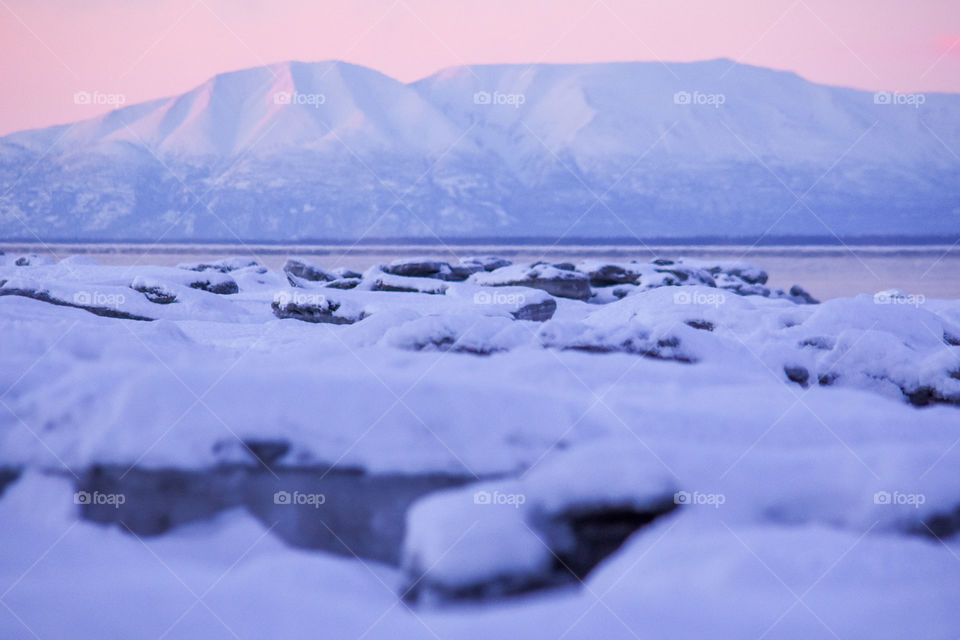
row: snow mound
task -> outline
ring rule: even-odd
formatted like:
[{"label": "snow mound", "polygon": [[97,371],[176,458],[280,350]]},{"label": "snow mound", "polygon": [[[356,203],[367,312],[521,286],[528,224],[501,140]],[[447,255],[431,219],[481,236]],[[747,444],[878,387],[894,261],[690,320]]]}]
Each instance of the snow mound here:
[{"label": "snow mound", "polygon": [[408,512],[407,534],[404,543],[403,567],[411,584],[406,594],[410,599],[431,601],[451,599],[500,597],[546,586],[581,579],[636,530],[675,508],[675,483],[655,459],[634,447],[621,447],[612,451],[609,446],[593,446],[557,455],[519,481],[485,482],[432,494],[416,502]]}]

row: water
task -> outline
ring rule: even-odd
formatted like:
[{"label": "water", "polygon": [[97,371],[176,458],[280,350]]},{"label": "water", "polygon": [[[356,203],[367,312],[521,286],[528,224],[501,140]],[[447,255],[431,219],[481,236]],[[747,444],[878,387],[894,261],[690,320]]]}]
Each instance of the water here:
[{"label": "water", "polygon": [[58,259],[77,254],[88,255],[106,265],[167,265],[217,259],[230,255],[253,256],[271,269],[280,269],[288,256],[304,256],[326,268],[345,267],[361,271],[374,264],[404,257],[427,255],[454,261],[461,257],[482,254],[500,255],[515,261],[577,261],[583,259],[622,261],[682,257],[749,261],[761,266],[770,274],[770,285],[787,288],[798,283],[820,300],[895,288],[911,294],[934,298],[960,299],[960,245],[888,246],[763,246],[759,247],[706,245],[676,246],[636,246],[616,245],[602,246],[500,245],[364,245],[360,246],[326,245],[177,245],[97,244],[47,245],[9,244],[0,246],[0,250],[10,253],[30,252],[50,255]]}]

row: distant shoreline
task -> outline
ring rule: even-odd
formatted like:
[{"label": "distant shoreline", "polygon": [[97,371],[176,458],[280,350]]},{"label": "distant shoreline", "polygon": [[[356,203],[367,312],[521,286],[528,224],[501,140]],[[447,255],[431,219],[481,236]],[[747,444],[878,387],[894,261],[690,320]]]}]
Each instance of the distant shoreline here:
[{"label": "distant shoreline", "polygon": [[0,242],[0,250],[12,255],[32,254],[49,255],[55,262],[72,255],[88,256],[98,264],[121,267],[142,264],[173,266],[238,256],[253,258],[271,270],[281,270],[288,256],[302,257],[327,269],[343,267],[359,271],[400,258],[427,256],[450,262],[477,255],[497,255],[517,263],[543,261],[556,263],[589,260],[605,262],[647,262],[656,258],[743,261],[758,265],[769,273],[771,286],[786,288],[798,283],[821,300],[895,288],[932,299],[960,299],[960,242],[917,243],[913,237],[910,242],[879,244],[819,244],[811,242],[788,244],[712,244],[675,241],[671,242],[583,244],[539,242],[527,244],[503,241],[441,244],[436,242],[335,244],[331,243],[232,243],[54,243]]},{"label": "distant shoreline", "polygon": [[927,255],[933,253],[960,253],[960,238],[924,237],[897,238],[864,236],[844,239],[815,237],[769,238],[760,239],[704,237],[700,238],[600,239],[566,238],[561,240],[542,238],[372,239],[281,242],[210,241],[157,243],[137,241],[56,241],[0,240],[0,253],[52,253],[114,255],[151,253],[161,255],[199,254],[224,255],[253,252],[265,255],[341,255],[348,253],[356,256],[401,253],[408,255],[436,253],[454,249],[459,253],[497,253],[506,256],[534,253],[622,256],[640,253],[671,253],[686,252],[704,255],[724,255],[743,252],[754,256],[800,254],[810,257],[844,254],[893,256]]},{"label": "distant shoreline", "polygon": [[0,238],[0,251],[8,247],[45,246],[153,246],[166,248],[243,246],[258,247],[365,247],[454,246],[502,246],[535,247],[572,246],[584,247],[647,246],[787,247],[804,246],[829,247],[866,246],[950,246],[960,243],[960,236],[882,236],[864,235],[853,237],[821,236],[789,236],[737,237],[707,236],[638,238],[634,237],[594,238],[574,237],[504,237],[488,236],[444,238],[438,237],[418,237],[339,239],[335,238],[265,241],[248,239],[226,240],[209,239],[182,240],[159,243],[152,240],[128,239],[86,240],[82,239]]}]

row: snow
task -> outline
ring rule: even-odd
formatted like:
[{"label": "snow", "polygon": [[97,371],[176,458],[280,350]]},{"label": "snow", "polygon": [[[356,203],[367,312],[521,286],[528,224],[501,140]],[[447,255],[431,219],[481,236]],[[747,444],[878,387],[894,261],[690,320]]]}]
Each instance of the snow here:
[{"label": "snow", "polygon": [[[960,625],[954,601],[960,586],[957,535],[931,535],[960,508],[960,408],[960,348],[947,338],[960,335],[960,302],[865,295],[808,305],[787,295],[744,295],[743,284],[762,286],[762,268],[743,264],[619,264],[639,277],[640,285],[593,286],[590,301],[556,298],[537,288],[499,285],[532,266],[496,264],[462,282],[386,274],[378,264],[351,290],[330,289],[317,281],[291,288],[286,275],[234,260],[201,272],[143,265],[121,267],[73,261],[0,266],[0,299],[0,467],[19,469],[20,476],[0,492],[0,637],[161,637],[232,637],[315,637],[319,629],[332,637],[634,637],[628,629],[654,637],[873,637],[949,637]],[[286,545],[266,520],[238,507],[149,539],[84,519],[72,498],[80,480],[95,466],[200,472],[244,463],[237,440],[289,444],[278,464],[285,467],[354,469],[359,474],[458,477],[466,484],[425,494],[407,511],[401,567]],[[575,543],[549,522],[559,514],[615,508],[658,513],[583,579],[503,599],[496,590],[546,580]],[[313,323],[279,318],[271,305],[277,300],[344,311],[354,324]],[[29,289],[72,304],[81,292],[153,321],[124,320],[21,295]],[[690,280],[666,286],[660,267],[705,272],[719,287]],[[386,275],[417,290],[442,284],[444,293],[376,291],[369,283]],[[236,281],[238,293],[218,294],[188,286],[197,277]],[[429,593],[475,587],[492,597],[450,603]],[[520,308],[551,301],[557,306],[545,321],[513,319]],[[177,298],[160,305],[136,290],[157,285]],[[551,276],[583,275],[605,265],[579,264],[575,273],[547,264]],[[632,286],[622,299],[608,291]]]},{"label": "snow", "polygon": [[414,588],[423,586],[466,587],[492,580],[508,580],[547,570],[553,559],[550,550],[524,520],[521,510],[525,506],[520,502],[524,497],[518,486],[477,484],[467,489],[438,493],[413,506],[408,513],[408,525],[403,564]]},{"label": "snow", "polygon": [[319,629],[329,636],[377,638],[473,638],[521,636],[534,639],[613,637],[632,638],[634,633],[694,639],[710,633],[730,637],[860,637],[896,640],[921,629],[924,637],[949,638],[956,628],[957,546],[901,536],[854,533],[823,526],[734,525],[704,528],[700,522],[665,521],[631,540],[614,558],[600,566],[583,587],[501,605],[409,609],[396,601],[396,593],[406,586],[394,570],[379,565],[284,547],[266,528],[241,512],[229,512],[213,521],[179,530],[158,539],[137,539],[120,531],[78,521],[72,518],[69,482],[30,474],[0,499],[5,544],[14,546],[19,554],[0,554],[0,575],[12,588],[5,595],[0,627],[5,638],[88,637],[156,638],[165,633],[176,638],[315,637]]}]

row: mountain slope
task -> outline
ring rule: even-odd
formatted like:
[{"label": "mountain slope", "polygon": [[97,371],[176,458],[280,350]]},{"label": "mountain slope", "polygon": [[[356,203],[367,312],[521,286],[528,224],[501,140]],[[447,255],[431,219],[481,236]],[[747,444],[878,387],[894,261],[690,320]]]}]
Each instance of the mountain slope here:
[{"label": "mountain slope", "polygon": [[0,237],[36,240],[272,240],[500,236],[647,237],[801,235],[956,234],[960,224],[960,95],[887,96],[813,84],[793,74],[717,60],[682,64],[489,65],[449,69],[405,85],[375,71],[344,63],[286,63],[220,75],[182,96],[133,105],[78,124],[12,134],[0,142]]}]

